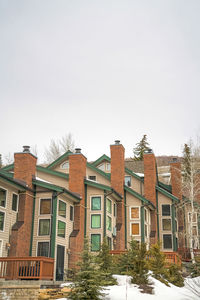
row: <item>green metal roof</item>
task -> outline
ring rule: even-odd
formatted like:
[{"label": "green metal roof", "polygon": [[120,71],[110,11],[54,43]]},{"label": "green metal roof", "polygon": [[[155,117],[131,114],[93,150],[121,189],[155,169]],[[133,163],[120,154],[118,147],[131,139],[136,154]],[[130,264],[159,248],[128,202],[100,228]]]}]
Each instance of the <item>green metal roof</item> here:
[{"label": "green metal roof", "polygon": [[2,170],[9,171],[14,169],[14,163],[9,165],[8,165],[0,169]]},{"label": "green metal roof", "polygon": [[154,204],[143,196],[138,193],[129,187],[125,185],[124,188],[124,189],[130,193],[130,194],[134,196],[141,201],[143,202],[141,203],[152,206],[153,209],[155,209],[155,208]]},{"label": "green metal roof", "polygon": [[180,202],[180,200],[172,194],[167,191],[166,190],[162,188],[157,185],[156,186],[156,190],[158,191],[167,197],[171,199],[176,202]]},{"label": "green metal roof", "polygon": [[105,161],[110,162],[111,161],[110,157],[106,156],[108,155],[103,154],[102,156],[93,162],[91,164],[95,166],[95,167],[101,163],[101,162]]},{"label": "green metal roof", "polygon": [[15,179],[14,179],[9,175],[11,174],[7,175],[9,174],[4,174],[6,173],[1,171],[3,170],[0,170],[0,178],[8,183],[21,190],[24,191],[28,189],[31,190],[28,187],[20,183]]},{"label": "green metal roof", "polygon": [[97,188],[103,190],[109,191],[115,193],[115,194],[118,198],[122,199],[122,196],[118,193],[112,188],[109,186],[103,184],[97,183],[97,182],[85,179],[84,181],[86,185],[87,184],[89,186]]},{"label": "green metal roof", "polygon": [[36,166],[36,170],[39,171],[52,175],[67,179],[69,179],[69,175],[65,173],[57,171],[51,170],[47,168],[40,166]]},{"label": "green metal roof", "polygon": [[68,158],[69,155],[73,153],[69,150],[66,152],[58,158],[53,162],[46,167],[49,169],[51,169],[52,168],[58,164],[63,160],[66,158]]}]

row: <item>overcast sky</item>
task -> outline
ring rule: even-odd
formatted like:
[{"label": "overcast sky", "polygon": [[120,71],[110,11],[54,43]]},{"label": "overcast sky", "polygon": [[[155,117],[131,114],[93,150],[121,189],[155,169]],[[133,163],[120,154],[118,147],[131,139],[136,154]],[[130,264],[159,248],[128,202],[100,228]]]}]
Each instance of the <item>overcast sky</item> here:
[{"label": "overcast sky", "polygon": [[130,157],[134,146],[142,138],[143,134],[147,134],[148,140],[156,155],[180,155],[182,146],[188,139],[197,135],[200,128],[200,0],[192,0],[81,0],[0,0],[0,153],[4,155],[22,150],[22,145],[37,145],[41,160],[45,149],[49,144],[51,139],[58,139],[68,133],[72,133],[77,147],[81,147],[88,160],[94,160],[104,153],[110,155],[109,145],[119,138],[126,149],[126,157]]}]

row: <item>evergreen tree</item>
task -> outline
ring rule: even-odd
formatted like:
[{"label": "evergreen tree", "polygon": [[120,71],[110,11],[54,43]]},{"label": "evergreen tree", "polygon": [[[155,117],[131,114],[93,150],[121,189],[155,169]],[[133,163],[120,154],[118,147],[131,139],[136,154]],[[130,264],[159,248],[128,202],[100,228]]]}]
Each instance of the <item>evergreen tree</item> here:
[{"label": "evergreen tree", "polygon": [[128,252],[121,255],[119,257],[117,265],[117,269],[118,273],[123,275],[127,274],[130,275],[134,268],[134,264],[133,262],[137,254],[138,244],[135,240],[132,239],[129,244],[130,246]]},{"label": "evergreen tree", "polygon": [[165,256],[160,250],[160,246],[159,241],[158,243],[152,246],[150,250],[150,258],[149,263],[150,269],[153,273],[153,277],[162,282],[168,285],[167,280],[166,282],[167,275],[167,271],[166,267]]},{"label": "evergreen tree", "polygon": [[97,265],[95,264],[94,260],[94,256],[89,252],[89,248],[88,241],[86,238],[84,241],[84,249],[82,255],[81,254],[82,259],[80,263],[78,264],[79,268],[78,272],[75,275],[74,283],[71,286],[71,291],[68,296],[68,299],[75,300],[100,300],[105,295],[102,291],[103,289],[101,286],[101,274]]},{"label": "evergreen tree", "polygon": [[0,153],[0,168],[1,168],[3,164],[2,161],[2,155]]},{"label": "evergreen tree", "polygon": [[106,238],[105,237],[101,246],[101,249],[96,259],[97,263],[98,263],[101,275],[101,284],[104,286],[109,285],[113,285],[117,284],[117,283],[116,279],[112,277],[113,271],[112,273],[113,267],[112,255],[111,257],[109,246]]},{"label": "evergreen tree", "polygon": [[184,280],[181,273],[181,267],[177,265],[173,264],[169,266],[168,271],[167,278],[169,282],[179,287],[183,287],[184,285]]},{"label": "evergreen tree", "polygon": [[195,257],[195,263],[192,264],[190,268],[191,275],[193,278],[196,277],[200,276],[200,256],[196,256],[198,257]]},{"label": "evergreen tree", "polygon": [[149,143],[147,141],[147,135],[143,135],[143,136],[142,140],[138,143],[137,143],[135,148],[133,148],[134,158],[134,160],[139,160],[139,161],[143,160],[143,156],[145,149],[146,151],[149,147]]},{"label": "evergreen tree", "polygon": [[148,270],[149,272],[148,264],[146,258],[147,253],[146,249],[146,245],[143,243],[142,243],[138,246],[136,254],[132,262],[133,264],[133,268],[130,274],[132,277],[132,283],[139,284],[148,284]]}]

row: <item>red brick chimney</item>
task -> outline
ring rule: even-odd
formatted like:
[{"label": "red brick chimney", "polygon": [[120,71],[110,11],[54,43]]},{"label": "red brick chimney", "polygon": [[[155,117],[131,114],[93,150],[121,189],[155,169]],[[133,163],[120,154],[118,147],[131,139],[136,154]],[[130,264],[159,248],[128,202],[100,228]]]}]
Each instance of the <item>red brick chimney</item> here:
[{"label": "red brick chimney", "polygon": [[[156,159],[154,154],[152,150],[148,149],[144,154],[144,190],[145,198],[146,198],[152,202],[155,206],[156,207],[157,206],[156,201],[156,186],[157,180],[156,163]],[[155,210],[151,212],[151,224],[150,243],[154,245],[157,241],[157,211]]]},{"label": "red brick chimney", "polygon": [[14,179],[20,180],[26,184],[29,190],[19,195],[18,217],[17,222],[13,225],[10,240],[11,247],[9,252],[9,256],[29,256],[31,236],[32,221],[33,207],[33,202],[32,179],[36,172],[36,165],[37,159],[34,155],[29,152],[29,146],[24,146],[24,149],[22,153],[14,153]]},{"label": "red brick chimney", "polygon": [[111,186],[123,197],[122,202],[118,203],[117,206],[117,224],[116,249],[119,250],[124,250],[125,248],[125,221],[124,200],[124,183],[125,171],[124,154],[125,150],[122,144],[120,144],[120,141],[116,140],[114,145],[110,145],[111,157]]},{"label": "red brick chimney", "polygon": [[[175,196],[182,202],[182,193],[183,195],[182,188],[182,178],[181,167],[181,163],[177,161],[177,158],[173,158],[173,162],[170,165],[171,178],[172,194]],[[178,247],[181,248],[185,247],[184,228],[184,214],[183,209],[181,206],[178,210],[177,208],[178,226],[178,231],[179,235],[178,242],[179,243]]]},{"label": "red brick chimney", "polygon": [[74,208],[74,227],[73,231],[70,236],[70,249],[69,268],[73,268],[76,267],[76,264],[80,258],[80,255],[83,249],[84,237],[84,229],[85,207],[85,189],[84,180],[86,176],[86,166],[87,160],[85,156],[81,152],[80,148],[75,149],[76,153],[69,156],[69,190],[76,193],[80,194],[81,198],[82,198],[79,204],[76,204]]}]

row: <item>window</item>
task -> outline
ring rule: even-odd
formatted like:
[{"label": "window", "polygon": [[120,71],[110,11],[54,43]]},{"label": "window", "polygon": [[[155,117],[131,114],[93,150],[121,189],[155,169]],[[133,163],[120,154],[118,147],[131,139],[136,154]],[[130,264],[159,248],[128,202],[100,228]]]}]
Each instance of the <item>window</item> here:
[{"label": "window", "polygon": [[[193,213],[193,222],[196,223],[197,221],[197,213]],[[188,216],[189,222],[191,222],[192,217],[192,213],[190,212],[189,211]]]},{"label": "window", "polygon": [[111,200],[107,199],[106,204],[106,211],[111,214],[112,212],[112,204]]},{"label": "window", "polygon": [[163,231],[171,231],[171,219],[162,219],[162,225]]},{"label": "window", "polygon": [[116,211],[117,208],[115,202],[114,204],[114,208],[113,206],[114,213],[114,217],[116,217],[117,213],[117,209]]},{"label": "window", "polygon": [[197,236],[197,226],[193,226],[192,229],[192,234],[193,236]]},{"label": "window", "polygon": [[3,251],[3,240],[0,240],[0,257],[2,257]]},{"label": "window", "polygon": [[18,195],[17,194],[13,194],[12,197],[12,209],[13,211],[17,211],[18,203]]},{"label": "window", "polygon": [[96,176],[92,175],[91,175],[87,177],[89,178],[87,179],[91,180],[96,181]]},{"label": "window", "polygon": [[148,227],[145,223],[144,229],[145,233],[145,236],[147,239],[148,235]]},{"label": "window", "polygon": [[107,216],[106,221],[106,229],[110,231],[112,231],[112,221],[111,217]]},{"label": "window", "polygon": [[39,222],[39,236],[49,235],[50,233],[50,219],[40,219]]},{"label": "window", "polygon": [[65,218],[66,216],[66,203],[60,200],[59,201],[58,215]]},{"label": "window", "polygon": [[139,219],[140,215],[139,217],[139,207],[131,207],[131,219]]},{"label": "window", "polygon": [[146,207],[144,210],[144,216],[145,222],[148,222],[148,215]]},{"label": "window", "polygon": [[125,176],[125,185],[130,187],[131,185],[131,176]]},{"label": "window", "polygon": [[99,234],[91,234],[91,251],[98,251],[100,250],[101,240],[101,235]]},{"label": "window", "polygon": [[65,235],[66,223],[61,221],[58,221],[58,225],[57,236],[65,238]]},{"label": "window", "polygon": [[139,223],[131,223],[131,235],[139,235]]},{"label": "window", "polygon": [[170,216],[171,214],[171,212],[170,205],[162,205],[162,216]]},{"label": "window", "polygon": [[110,171],[111,169],[111,165],[112,164],[108,163],[106,165],[106,171]]},{"label": "window", "polygon": [[3,231],[4,229],[4,225],[5,213],[0,211],[0,230]]},{"label": "window", "polygon": [[69,161],[64,162],[61,166],[61,169],[64,169],[69,170]]},{"label": "window", "polygon": [[5,207],[6,205],[6,199],[7,191],[1,188],[0,189],[0,206]]},{"label": "window", "polygon": [[112,250],[112,239],[109,237],[107,237],[107,241],[109,249]]},{"label": "window", "polygon": [[91,228],[95,229],[96,228],[101,228],[101,215],[95,214],[96,215],[91,215]]},{"label": "window", "polygon": [[37,255],[38,256],[42,256],[49,257],[49,242],[38,242]]},{"label": "window", "polygon": [[105,170],[105,166],[106,165],[102,164],[97,167],[97,168],[103,171]]},{"label": "window", "polygon": [[163,237],[163,248],[166,249],[171,249],[172,247],[172,235],[168,234],[164,234]]},{"label": "window", "polygon": [[74,207],[72,206],[70,206],[70,221],[73,221],[74,219]]},{"label": "window", "polygon": [[91,200],[91,209],[94,210],[101,210],[101,197],[92,197]]},{"label": "window", "polygon": [[51,214],[51,199],[49,198],[47,199],[41,199],[40,202],[40,214]]}]

